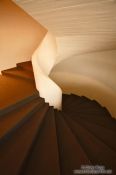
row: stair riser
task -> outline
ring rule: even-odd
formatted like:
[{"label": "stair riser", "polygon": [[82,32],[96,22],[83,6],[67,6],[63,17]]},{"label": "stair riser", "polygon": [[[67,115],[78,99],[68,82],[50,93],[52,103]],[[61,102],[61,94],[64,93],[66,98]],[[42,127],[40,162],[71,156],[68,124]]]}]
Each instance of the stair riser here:
[{"label": "stair riser", "polygon": [[34,82],[34,78],[31,76],[27,76],[29,77],[25,76],[16,74],[9,73],[4,71],[2,71],[2,74],[5,75],[10,76],[16,78],[27,80],[27,81],[35,83]]},{"label": "stair riser", "polygon": [[22,100],[12,105],[5,108],[6,109],[1,109],[0,112],[0,117],[1,117],[9,113],[9,112],[13,112],[12,111],[24,106],[26,104],[32,101],[33,100],[38,98],[39,94],[38,91],[37,93]]},{"label": "stair riser", "polygon": [[34,107],[34,109],[29,112],[19,123],[8,132],[5,136],[0,139],[0,144],[2,144],[9,139],[10,139],[10,138],[14,132],[27,122],[38,110],[39,112],[39,110],[42,106],[44,103],[44,102],[40,104],[38,106],[38,103],[36,107]]}]

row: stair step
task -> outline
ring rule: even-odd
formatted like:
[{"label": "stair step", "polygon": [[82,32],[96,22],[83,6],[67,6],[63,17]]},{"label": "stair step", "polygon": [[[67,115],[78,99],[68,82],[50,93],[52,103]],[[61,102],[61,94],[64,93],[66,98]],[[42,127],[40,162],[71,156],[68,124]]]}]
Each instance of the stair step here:
[{"label": "stair step", "polygon": [[19,109],[19,108],[24,106],[32,101],[37,99],[39,97],[38,94],[39,93],[36,93],[23,99],[19,101],[17,101],[14,105],[14,103],[9,106],[6,107],[0,110],[0,117],[3,117],[5,115],[9,115],[9,113],[13,111],[14,113],[14,111]]},{"label": "stair step", "polygon": [[56,136],[56,132],[54,114],[54,110],[51,106],[45,117],[45,119],[42,126],[35,143],[34,143],[32,151],[30,155],[27,160],[27,162],[24,167],[24,171],[21,172],[21,175],[40,175],[60,175],[59,161],[58,152],[57,141]]},{"label": "stair step", "polygon": [[107,119],[114,121],[116,120],[114,119],[106,108],[101,106],[95,105],[92,103],[88,103],[90,104],[84,104],[80,106],[74,105],[76,106],[72,106],[66,110],[63,111],[66,113],[72,115],[81,115],[86,116],[84,115],[88,115],[92,116],[90,115],[96,116],[101,118],[101,116],[106,118],[107,116]]},{"label": "stair step", "polygon": [[85,103],[89,103],[87,102],[92,100],[87,100],[89,99],[83,96],[80,96],[72,94],[68,97],[70,98],[67,98],[65,105],[64,103],[64,108],[62,108],[66,111],[69,107],[69,109],[73,106],[75,105],[78,106],[82,104],[83,105]]},{"label": "stair step", "polygon": [[76,114],[69,115],[71,118],[78,122],[78,118],[82,119],[81,118],[84,120],[100,126],[102,126],[109,129],[114,131],[115,133],[116,131],[116,122],[112,121],[112,117],[111,119],[107,117],[100,115],[102,116],[98,115],[92,115],[88,114],[90,115],[85,114],[77,113],[79,114],[74,115]]},{"label": "stair step", "polygon": [[[0,115],[2,115],[1,113],[7,111],[7,107],[9,109],[12,105],[12,108],[16,107],[16,105],[19,104],[20,104],[21,101],[27,98],[30,98],[28,99],[27,100],[27,101],[32,98],[32,99],[37,98],[38,94],[39,94],[36,89],[34,84],[31,83],[26,81],[23,79],[18,79],[13,77],[5,76],[2,75],[1,77],[0,75]],[[15,106],[14,104],[15,104],[16,104]]]},{"label": "stair step", "polygon": [[32,73],[28,73],[28,71],[23,70],[25,69],[12,68],[13,69],[9,69],[2,71],[3,76],[4,75],[7,75],[19,78],[24,78],[22,79],[28,80],[34,82],[34,78]]},{"label": "stair step", "polygon": [[[79,104],[82,103],[86,102],[87,100],[83,97],[77,95],[72,94],[68,95],[68,96],[65,101],[64,104],[63,109],[65,109],[69,108],[69,107],[74,105],[76,102],[76,105],[79,101]],[[63,95],[64,97],[64,94]],[[66,95],[65,94],[65,96],[66,96]]]},{"label": "stair step", "polygon": [[76,94],[71,94],[75,99],[75,100],[79,101],[77,100],[83,99],[83,102],[87,102],[92,100],[88,98],[82,95],[83,96],[80,96]]},{"label": "stair step", "polygon": [[107,128],[105,128],[102,126],[97,125],[93,123],[89,122],[88,121],[81,118],[77,118],[76,122],[79,123],[90,132],[103,142],[116,151],[116,140],[112,138],[116,138],[116,130],[115,132]]},{"label": "stair step", "polygon": [[90,115],[105,116],[106,117],[107,116],[108,117],[109,116],[109,112],[107,110],[107,114],[104,108],[100,107],[98,109],[98,107],[91,104],[86,105],[88,104],[83,105],[85,104],[81,105],[81,107],[76,105],[74,106],[72,106],[66,110],[63,111],[67,113],[70,114],[68,113],[72,114],[76,114],[79,115],[77,114]]},{"label": "stair step", "polygon": [[[63,93],[63,98],[64,100],[63,105],[63,109],[68,108],[71,104],[75,102],[75,97],[72,95],[68,95],[66,98],[66,94],[64,99],[64,95]],[[80,98],[80,97],[79,96],[79,98]]]},{"label": "stair step", "polygon": [[77,113],[81,112],[82,113],[86,113],[90,114],[89,113],[91,114],[95,112],[99,114],[99,113],[101,114],[105,114],[106,112],[102,106],[101,106],[97,103],[93,101],[89,100],[86,101],[86,97],[84,100],[81,96],[81,99],[78,99],[74,101],[74,102],[70,104],[70,106],[64,108],[64,111],[68,113],[70,112],[71,114],[72,112],[75,113],[73,112]]},{"label": "stair step", "polygon": [[[73,100],[73,103],[71,99],[71,103],[69,99],[70,105],[69,107],[68,105],[63,108],[63,111],[68,114],[75,115],[79,114],[80,116],[80,114],[83,115],[91,115],[96,116],[101,118],[101,116],[106,118],[106,117],[110,119],[108,120],[112,120],[114,123],[115,119],[113,119],[109,112],[106,108],[101,106],[96,100],[90,100],[89,98],[82,96],[80,97],[74,94],[71,94],[71,96],[76,100]],[[69,98],[70,100],[70,97]]]},{"label": "stair step", "polygon": [[22,168],[23,164],[31,149],[34,141],[35,141],[38,131],[41,125],[46,112],[47,112],[48,108],[48,104],[45,104],[37,113],[30,118],[16,130],[6,142],[3,143],[5,144],[0,144],[0,174],[3,175],[18,175]]},{"label": "stair step", "polygon": [[27,61],[25,62],[17,63],[17,67],[25,70],[31,72],[33,72],[33,69],[31,61]]},{"label": "stair step", "polygon": [[19,124],[23,122],[23,119],[24,121],[26,117],[27,118],[30,114],[31,116],[33,112],[37,110],[40,106],[44,104],[44,100],[42,98],[38,98],[29,103],[25,105],[24,105],[18,109],[16,109],[9,113],[5,115],[0,118],[0,143],[4,137],[9,137],[10,133],[14,131],[19,125]]},{"label": "stair step", "polygon": [[116,152],[114,151],[109,147],[101,141],[98,139],[86,129],[78,123],[75,123],[70,117],[66,116],[64,116],[65,119],[72,131],[79,141],[82,147],[86,153],[93,164],[99,165],[103,165],[108,169],[110,169],[114,171],[112,172],[116,172],[116,165],[115,167],[116,159]]},{"label": "stair step", "polygon": [[103,107],[105,112],[106,116],[112,120],[114,122],[116,122],[116,119],[112,117],[107,108],[105,107]]},{"label": "stair step", "polygon": [[66,100],[69,98],[70,94],[62,94],[62,108],[64,108]]},{"label": "stair step", "polygon": [[59,149],[60,158],[61,166],[61,174],[66,175],[73,175],[75,170],[78,169],[80,169],[82,165],[87,164],[85,165],[89,165],[91,164],[90,161],[80,145],[80,144],[64,120],[62,116],[62,114],[57,112],[55,117],[56,119],[57,133]]}]

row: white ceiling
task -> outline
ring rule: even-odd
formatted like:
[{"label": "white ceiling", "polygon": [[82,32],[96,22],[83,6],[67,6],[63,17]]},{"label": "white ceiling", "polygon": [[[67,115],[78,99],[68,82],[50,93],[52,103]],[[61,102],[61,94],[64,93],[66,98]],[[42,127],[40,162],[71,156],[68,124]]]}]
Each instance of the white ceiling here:
[{"label": "white ceiling", "polygon": [[112,49],[116,49],[116,0],[12,0],[15,2],[34,18],[46,27],[50,31],[56,36],[58,46],[58,50],[60,59],[63,59],[78,54],[82,54],[86,52],[91,52]]}]

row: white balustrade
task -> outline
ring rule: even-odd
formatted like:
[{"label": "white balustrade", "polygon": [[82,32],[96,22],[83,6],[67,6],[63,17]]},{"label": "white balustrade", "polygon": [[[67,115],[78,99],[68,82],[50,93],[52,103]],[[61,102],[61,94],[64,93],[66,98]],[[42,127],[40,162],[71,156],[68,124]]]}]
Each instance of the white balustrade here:
[{"label": "white balustrade", "polygon": [[50,71],[51,71],[56,62],[57,56],[57,48],[56,41],[54,37],[51,33],[48,32],[39,46],[35,51],[32,56],[32,62],[34,74],[37,91],[38,89],[40,96],[44,98],[46,102],[48,102],[50,106],[54,106],[54,108],[61,110],[62,102],[62,91],[60,87],[53,81],[49,78]]}]

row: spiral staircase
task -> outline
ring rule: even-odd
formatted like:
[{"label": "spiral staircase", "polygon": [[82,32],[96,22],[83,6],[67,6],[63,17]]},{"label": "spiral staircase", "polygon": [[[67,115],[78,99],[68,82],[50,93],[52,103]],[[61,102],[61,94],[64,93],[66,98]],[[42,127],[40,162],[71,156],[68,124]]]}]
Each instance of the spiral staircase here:
[{"label": "spiral staircase", "polygon": [[113,170],[111,174],[116,175],[116,121],[111,116],[107,109],[94,100],[91,100],[85,97],[72,94],[63,94],[62,99],[62,110],[55,109],[47,103],[45,102],[44,98],[40,98],[38,91],[36,90],[32,67],[32,65],[30,61],[17,64],[17,67],[3,71],[0,77],[0,175],[71,175],[76,174],[76,170],[80,170],[82,165],[93,166],[102,165],[107,169]]}]

